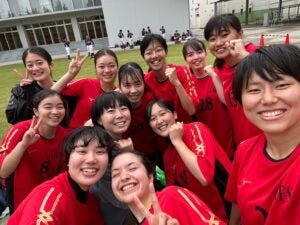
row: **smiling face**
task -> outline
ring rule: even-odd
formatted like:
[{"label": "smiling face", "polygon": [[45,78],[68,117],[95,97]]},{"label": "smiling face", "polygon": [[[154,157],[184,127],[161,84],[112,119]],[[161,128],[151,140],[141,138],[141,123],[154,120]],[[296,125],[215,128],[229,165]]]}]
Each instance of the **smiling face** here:
[{"label": "smiling face", "polygon": [[261,79],[254,71],[248,81],[248,86],[242,89],[242,102],[245,114],[250,121],[259,128],[268,134],[283,134],[288,131],[297,129],[300,133],[300,84],[297,80],[290,76],[285,75],[281,75],[282,79],[271,82]]},{"label": "smiling face", "polygon": [[59,125],[63,119],[65,115],[65,109],[64,104],[60,96],[56,95],[50,95],[42,100],[39,104],[38,107],[33,109],[35,115],[40,119],[41,119],[42,123],[52,127],[55,127]]},{"label": "smiling face", "polygon": [[202,71],[206,65],[206,52],[202,49],[196,50],[190,47],[188,47],[186,52],[185,59],[187,63],[192,70],[192,71],[196,72],[197,71]]},{"label": "smiling face", "polygon": [[138,106],[141,103],[143,95],[144,95],[144,89],[145,87],[142,75],[136,74],[132,75],[126,75],[122,76],[122,79],[120,83],[120,88],[121,92],[125,94],[128,98],[133,107],[134,108]]},{"label": "smiling face", "polygon": [[242,39],[243,35],[243,31],[238,32],[238,31],[231,27],[229,27],[228,30],[224,29],[222,31],[218,32],[217,31],[213,32],[211,36],[208,39],[208,47],[213,55],[217,58],[226,60],[229,57],[231,57],[230,50],[228,45],[231,40]]},{"label": "smiling face", "polygon": [[87,145],[80,139],[75,145],[75,149],[71,152],[68,165],[68,171],[72,179],[79,185],[82,190],[87,191],[89,190],[89,187],[99,181],[99,180],[103,175],[106,170],[108,163],[108,155],[107,148],[100,145],[98,140],[95,139],[90,141]]},{"label": "smiling face", "polygon": [[118,72],[118,66],[116,61],[114,57],[112,56],[107,54],[107,55],[100,56],[96,61],[96,70],[97,78],[103,83],[110,84],[114,84],[114,82]]},{"label": "smiling face", "polygon": [[156,103],[154,104],[153,105],[151,111],[151,116],[149,122],[150,126],[155,133],[160,136],[164,137],[168,137],[169,135],[169,130],[170,126],[176,123],[177,116],[176,112],[172,112],[168,109],[163,107]]},{"label": "smiling face", "polygon": [[34,81],[35,80],[39,82],[42,82],[46,80],[51,80],[51,73],[53,68],[53,64],[51,63],[50,65],[44,58],[37,54],[32,53],[28,53],[28,54],[25,60],[25,65],[27,72],[31,77]]},{"label": "smiling face", "polygon": [[127,131],[131,121],[131,115],[130,111],[128,107],[124,105],[120,105],[119,102],[115,102],[115,107],[112,107],[104,109],[103,113],[100,117],[98,121],[99,124],[103,126],[106,131],[116,140],[117,140],[122,137],[122,134]]},{"label": "smiling face", "polygon": [[160,71],[165,69],[166,63],[167,52],[166,51],[161,44],[157,41],[152,41],[145,50],[144,54],[143,56],[146,63],[153,71]]},{"label": "smiling face", "polygon": [[141,161],[141,158],[134,154],[129,152],[127,152],[117,156],[113,161],[112,166],[112,189],[114,194],[119,201],[123,202],[128,204],[133,203],[133,197],[137,196],[143,201],[149,194],[149,184],[153,182],[153,175],[148,175],[145,167]]}]

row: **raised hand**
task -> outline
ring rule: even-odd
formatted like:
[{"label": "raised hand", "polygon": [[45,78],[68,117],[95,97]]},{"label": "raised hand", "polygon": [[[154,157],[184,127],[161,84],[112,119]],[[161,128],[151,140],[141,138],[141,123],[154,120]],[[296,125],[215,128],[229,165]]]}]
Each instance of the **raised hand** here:
[{"label": "raised hand", "polygon": [[131,139],[132,138],[128,138],[126,139],[121,139],[117,141],[115,141],[115,143],[119,149],[124,150],[134,150],[133,143]]},{"label": "raised hand", "polygon": [[149,186],[150,193],[151,195],[153,210],[153,214],[150,213],[148,209],[146,209],[142,202],[141,202],[137,196],[134,197],[134,202],[141,214],[145,215],[144,216],[147,220],[149,224],[150,225],[180,225],[180,223],[174,218],[173,218],[169,215],[163,212],[162,211],[159,204],[158,200],[156,196],[154,188],[153,183],[150,183]]},{"label": "raised hand", "polygon": [[22,140],[23,145],[28,146],[29,146],[37,141],[40,137],[40,136],[37,132],[38,129],[40,125],[41,121],[41,119],[39,119],[36,117],[34,115],[29,129],[25,132],[23,137]]},{"label": "raised hand", "polygon": [[242,39],[234,39],[236,40],[232,40],[229,42],[227,44],[228,47],[231,55],[235,58],[236,64],[240,62],[242,59],[248,55],[250,54],[246,51],[244,43]]},{"label": "raised hand", "polygon": [[175,86],[180,86],[181,84],[181,83],[178,78],[177,73],[177,72],[176,68],[172,67],[167,67],[165,71],[165,75],[169,78],[170,82]]},{"label": "raised hand", "polygon": [[13,69],[13,70],[16,74],[20,80],[20,86],[23,86],[31,84],[33,81],[33,80],[29,78],[29,75],[27,69],[24,76],[20,71],[16,70],[18,69]]},{"label": "raised hand", "polygon": [[183,123],[181,122],[176,122],[176,123],[170,126],[169,131],[169,137],[172,142],[172,143],[177,140],[182,140],[183,134]]},{"label": "raised hand", "polygon": [[79,72],[83,64],[84,64],[88,57],[88,55],[85,55],[80,61],[80,51],[81,50],[77,49],[75,59],[72,59],[69,65],[68,71],[70,76],[72,76],[74,78]]}]

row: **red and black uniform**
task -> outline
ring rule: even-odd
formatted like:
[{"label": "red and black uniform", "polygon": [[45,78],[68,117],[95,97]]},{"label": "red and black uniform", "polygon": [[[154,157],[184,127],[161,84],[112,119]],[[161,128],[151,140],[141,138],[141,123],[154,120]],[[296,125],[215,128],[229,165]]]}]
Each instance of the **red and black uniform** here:
[{"label": "red and black uniform", "polygon": [[[23,199],[31,192],[33,188],[45,181],[51,179],[65,169],[65,166],[63,162],[63,154],[61,146],[66,135],[67,135],[67,131],[60,126],[58,126],[54,138],[50,140],[41,137],[33,144],[26,149],[18,166],[16,169],[6,180],[8,195],[8,200],[11,213],[16,209]],[[10,129],[4,138],[1,147],[0,162],[0,166],[2,166],[4,160],[22,139],[25,132],[30,128],[32,120],[28,120],[16,124]]]},{"label": "red and black uniform", "polygon": [[36,187],[20,205],[16,211],[12,215],[9,219],[8,225],[17,225],[22,224],[31,225],[42,224],[47,225],[82,225],[86,224],[91,225],[102,225],[104,224],[98,204],[94,196],[88,192],[84,192],[68,175],[66,172],[59,175],[51,180],[47,181]]},{"label": "red and black uniform", "polygon": [[134,149],[142,152],[146,154],[147,155],[152,155],[156,152],[157,148],[157,147],[155,143],[155,135],[145,119],[145,111],[148,103],[152,100],[154,100],[154,97],[152,93],[148,91],[143,96],[140,104],[137,108],[133,109],[131,116],[131,123],[128,129],[123,136],[126,138],[130,136],[133,142]]},{"label": "red and black uniform", "polygon": [[72,130],[78,127],[83,126],[86,121],[90,119],[91,115],[91,111],[92,105],[97,96],[98,96],[104,93],[105,92],[101,89],[101,85],[100,80],[96,79],[87,78],[83,78],[70,83],[63,89],[61,93],[64,95],[69,96],[79,96],[79,98],[68,127],[69,130]]},{"label": "red and black uniform", "polygon": [[164,162],[167,185],[177,185],[188,189],[195,193],[200,199],[204,201],[209,208],[222,220],[227,221],[230,209],[230,204],[223,199],[223,195],[225,191],[225,187],[227,182],[228,172],[230,168],[231,164],[225,152],[220,146],[209,129],[203,124],[197,121],[196,123],[184,124],[183,131],[183,141],[186,145],[197,157],[198,166],[208,183],[208,186],[203,186],[193,175],[189,170],[172,144],[170,144],[164,155]]},{"label": "red and black uniform", "polygon": [[[242,107],[234,97],[232,89],[232,82],[235,70],[235,66],[231,67],[228,64],[224,63],[221,69],[215,67],[215,71],[218,75],[222,81],[225,99],[233,127],[234,141],[236,147],[243,141],[247,139],[257,135],[262,132],[256,127],[247,119],[245,115]],[[246,50],[250,53],[254,52],[256,48],[254,44],[250,43],[246,46]]]},{"label": "red and black uniform", "polygon": [[[163,99],[167,101],[172,103],[178,115],[178,120],[185,122],[191,122],[192,118],[183,108],[180,101],[179,97],[173,84],[168,79],[162,82],[158,82],[153,71],[151,71],[145,75],[145,82],[151,91],[154,95],[156,99]],[[191,98],[196,108],[198,105],[198,99],[197,94],[195,89],[195,85],[191,73],[187,67],[183,66],[174,65],[170,64],[169,67],[175,67],[176,69],[178,78],[186,92]]]},{"label": "red and black uniform", "polygon": [[[156,193],[161,210],[169,215],[174,218],[178,220],[179,224],[186,225],[201,225],[214,224],[225,225],[226,223],[219,219],[209,208],[206,204],[193,193],[185,188],[181,188],[176,186],[168,186],[160,192],[156,192]],[[147,220],[144,220],[140,225],[147,225],[149,224]],[[153,213],[153,207],[149,210]]]},{"label": "red and black uniform", "polygon": [[236,153],[229,178],[225,196],[228,200],[237,204],[240,212],[243,225],[254,225],[293,224],[298,224],[300,208],[299,200],[300,186],[300,172],[299,168],[300,162],[300,145],[286,158],[279,160],[275,160],[270,157],[266,151],[266,137],[262,134],[245,141],[240,144]]},{"label": "red and black uniform", "polygon": [[220,100],[217,94],[216,89],[213,82],[211,77],[207,76],[199,79],[194,76],[196,89],[198,97],[199,97],[200,103],[195,116],[197,121],[203,122],[205,124],[210,128],[218,142],[227,154],[229,158],[232,158],[234,153],[233,148],[232,123],[226,106]]}]

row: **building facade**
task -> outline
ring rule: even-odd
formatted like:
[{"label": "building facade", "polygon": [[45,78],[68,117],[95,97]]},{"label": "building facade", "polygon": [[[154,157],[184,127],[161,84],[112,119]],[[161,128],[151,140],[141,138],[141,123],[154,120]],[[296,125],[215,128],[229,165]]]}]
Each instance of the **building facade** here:
[{"label": "building facade", "polygon": [[117,35],[120,29],[123,29],[125,36],[128,29],[132,32],[135,40],[140,39],[142,28],[150,27],[154,33],[160,33],[160,27],[164,25],[170,37],[175,30],[186,31],[189,27],[189,10],[187,1],[177,0],[120,0],[116,1],[112,0],[0,0],[1,4],[0,13],[0,62],[4,60],[9,60],[9,57],[18,58],[26,47],[39,46],[45,47],[52,54],[63,54],[62,41],[67,37],[71,42],[71,50],[80,49],[85,50],[84,40],[87,35],[91,36],[95,43],[95,48],[119,45],[119,39]]}]

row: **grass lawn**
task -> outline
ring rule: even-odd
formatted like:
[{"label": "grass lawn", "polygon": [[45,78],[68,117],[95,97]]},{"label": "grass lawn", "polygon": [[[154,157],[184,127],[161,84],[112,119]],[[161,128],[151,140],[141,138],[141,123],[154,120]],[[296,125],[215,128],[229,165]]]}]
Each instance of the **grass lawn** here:
[{"label": "grass lawn", "polygon": [[[18,78],[12,69],[17,69],[23,73],[25,72],[23,64],[13,64],[15,65],[0,66],[0,88],[1,92],[0,99],[0,110],[1,108],[0,117],[0,140],[2,140],[5,134],[10,126],[7,122],[4,112],[8,102],[10,95],[10,91],[13,86],[19,82]],[[145,73],[148,68],[140,55],[138,47],[137,49],[122,51],[116,51],[117,57],[118,55],[119,65],[121,65],[127,62],[137,62],[143,69]],[[169,45],[168,63],[171,63],[185,65],[185,62],[182,55],[182,48],[183,44]],[[66,58],[54,60],[54,64],[53,77],[57,81],[67,70],[69,62]],[[88,59],[78,75],[77,74],[77,78],[86,77],[95,77],[95,71],[93,61],[92,59]],[[213,63],[213,56],[209,54],[208,57],[208,63]]]}]

